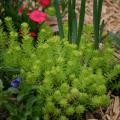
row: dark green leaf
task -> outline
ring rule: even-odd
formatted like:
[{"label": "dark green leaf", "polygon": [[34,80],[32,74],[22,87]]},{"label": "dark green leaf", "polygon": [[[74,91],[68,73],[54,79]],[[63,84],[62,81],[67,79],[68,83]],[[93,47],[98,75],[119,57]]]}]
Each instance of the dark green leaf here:
[{"label": "dark green leaf", "polygon": [[82,33],[83,29],[84,21],[85,14],[85,10],[86,0],[81,0],[81,6],[79,20],[78,30],[77,41],[76,42],[79,48],[79,45]]},{"label": "dark green leaf", "polygon": [[61,39],[64,38],[64,35],[62,22],[62,18],[59,7],[59,1],[57,0],[55,0],[54,3],[55,8],[56,12],[57,20],[58,22],[59,32]]}]

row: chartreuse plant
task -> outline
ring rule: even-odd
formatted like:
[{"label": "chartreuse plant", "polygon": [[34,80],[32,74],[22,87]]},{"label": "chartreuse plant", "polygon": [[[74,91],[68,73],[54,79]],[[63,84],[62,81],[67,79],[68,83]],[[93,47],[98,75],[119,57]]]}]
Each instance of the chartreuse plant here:
[{"label": "chartreuse plant", "polygon": [[[5,54],[2,57],[2,63],[3,67],[19,68],[20,70],[17,74],[15,73],[13,74],[13,78],[16,76],[20,76],[22,79],[18,87],[14,97],[10,96],[6,98],[15,98],[15,101],[7,99],[7,102],[2,103],[2,108],[8,111],[8,118],[13,120],[16,119],[21,120],[21,116],[25,120],[33,119],[36,120],[40,119],[43,120],[67,120],[74,119],[78,120],[82,119],[83,113],[88,110],[92,110],[101,106],[106,106],[109,102],[109,97],[105,95],[106,93],[106,83],[108,79],[106,75],[111,77],[117,74],[116,70],[112,71],[112,70],[117,68],[118,65],[111,67],[115,61],[114,62],[113,52],[108,41],[104,45],[100,50],[94,49],[94,43],[92,42],[92,38],[89,33],[86,32],[82,37],[81,40],[80,48],[77,47],[76,44],[70,44],[67,39],[67,37],[61,41],[59,36],[53,36],[51,32],[44,32],[50,30],[45,28],[40,33],[38,38],[38,42],[36,46],[33,45],[33,38],[29,36],[29,27],[27,23],[23,23],[21,26],[23,33],[21,37],[18,36],[17,32],[14,30],[9,31],[0,33],[0,37],[5,34],[9,35],[8,36],[7,42],[4,36],[2,40],[8,45],[1,51]],[[88,27],[84,28],[90,30],[91,29]],[[6,100],[4,96],[2,101]],[[67,33],[68,32],[66,27],[65,29]],[[4,94],[4,88],[3,91],[2,97]],[[5,24],[8,26],[8,23]],[[4,85],[4,79],[3,82]]]}]

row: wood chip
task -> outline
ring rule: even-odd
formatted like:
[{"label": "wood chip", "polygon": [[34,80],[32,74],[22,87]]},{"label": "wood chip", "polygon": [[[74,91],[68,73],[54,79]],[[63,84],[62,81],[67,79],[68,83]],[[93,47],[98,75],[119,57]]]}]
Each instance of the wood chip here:
[{"label": "wood chip", "polygon": [[86,115],[86,120],[95,120],[95,119],[92,113],[90,112],[86,112],[85,117]]},{"label": "wood chip", "polygon": [[117,97],[115,97],[114,105],[113,110],[113,115],[114,113],[113,117],[113,120],[117,120],[117,119],[119,115],[120,109],[120,103],[118,95]]},{"label": "wood chip", "polygon": [[111,120],[111,119],[109,115],[106,115],[107,120]]}]

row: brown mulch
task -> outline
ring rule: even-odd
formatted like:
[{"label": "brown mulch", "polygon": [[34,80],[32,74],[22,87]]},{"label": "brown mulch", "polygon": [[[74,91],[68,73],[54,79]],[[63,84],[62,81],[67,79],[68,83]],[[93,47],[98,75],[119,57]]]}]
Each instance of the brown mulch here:
[{"label": "brown mulch", "polygon": [[[107,31],[111,31],[115,33],[120,33],[120,0],[104,0],[104,3],[102,13],[102,20],[106,21],[105,22],[105,30]],[[85,23],[92,23],[93,19],[93,0],[87,0],[86,8]],[[57,22],[56,17],[48,17],[48,22],[50,25],[54,25],[53,29],[55,30],[53,31],[58,31]],[[76,12],[78,18],[79,16],[80,6],[81,0],[77,0],[76,5]],[[66,7],[65,13],[66,13],[63,19],[63,21],[66,21],[67,19],[67,9]]]},{"label": "brown mulch", "polygon": [[[106,25],[105,28],[107,31],[111,31],[115,33],[119,33],[118,32],[120,33],[120,0],[104,0],[104,2],[102,12],[102,20],[104,20]],[[93,0],[87,0],[86,9],[85,23],[92,23],[93,19]],[[77,16],[79,16],[80,6],[81,0],[77,0],[76,5],[76,10]]]},{"label": "brown mulch", "polygon": [[[104,0],[104,3],[102,13],[102,18],[105,22],[106,25],[105,28],[107,31],[111,31],[115,33],[119,33],[118,32],[120,33],[120,0]],[[93,17],[93,9],[92,11],[93,5],[93,0],[87,0],[86,8],[86,12],[85,21],[87,23],[92,23]],[[78,11],[79,9],[79,4],[78,6]],[[81,0],[76,0],[79,1]]]}]

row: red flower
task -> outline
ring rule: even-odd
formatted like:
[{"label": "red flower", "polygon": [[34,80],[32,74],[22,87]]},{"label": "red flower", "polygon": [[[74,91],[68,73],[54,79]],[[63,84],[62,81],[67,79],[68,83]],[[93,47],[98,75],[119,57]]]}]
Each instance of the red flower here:
[{"label": "red flower", "polygon": [[[37,36],[37,32],[33,31],[29,32],[29,35],[34,38],[35,37]],[[18,32],[20,35],[21,37],[23,34],[23,32],[21,28],[18,30]]]},{"label": "red flower", "polygon": [[38,22],[42,22],[46,20],[46,13],[44,12],[42,12],[38,10],[34,10],[33,12],[29,13],[29,15],[30,19],[34,21],[40,23]]},{"label": "red flower", "polygon": [[51,2],[50,0],[40,0],[39,3],[40,5],[45,6],[49,6]]},{"label": "red flower", "polygon": [[31,36],[32,37],[36,37],[37,35],[38,34],[34,31],[32,31],[29,33]]},{"label": "red flower", "polygon": [[18,13],[21,17],[22,14],[22,12],[21,8],[18,8]]},{"label": "red flower", "polygon": [[19,29],[18,32],[21,36],[23,33],[22,29]]},{"label": "red flower", "polygon": [[18,13],[21,17],[23,11],[27,8],[26,7],[24,4],[23,6],[18,8]]},{"label": "red flower", "polygon": [[29,8],[27,11],[28,16],[31,12],[31,10]]}]

